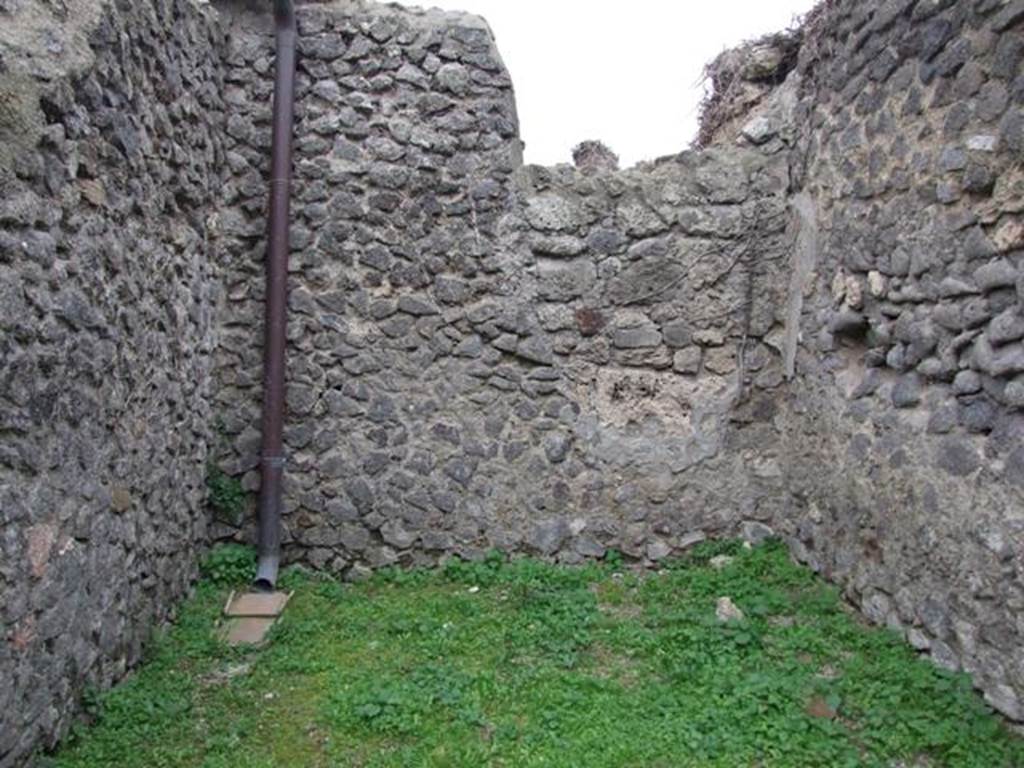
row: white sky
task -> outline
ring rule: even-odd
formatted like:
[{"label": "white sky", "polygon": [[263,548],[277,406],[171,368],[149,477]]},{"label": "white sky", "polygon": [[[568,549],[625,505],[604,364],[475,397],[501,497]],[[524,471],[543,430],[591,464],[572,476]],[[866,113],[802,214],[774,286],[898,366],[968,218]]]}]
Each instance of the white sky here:
[{"label": "white sky", "polygon": [[601,139],[620,156],[623,167],[686,149],[696,132],[702,66],[726,48],[753,37],[783,29],[815,5],[815,0],[626,0],[611,2],[574,0],[403,0],[403,4],[469,11],[486,17],[492,28],[516,89],[522,137],[526,143],[526,162],[544,164],[571,162],[571,148],[584,139]]}]

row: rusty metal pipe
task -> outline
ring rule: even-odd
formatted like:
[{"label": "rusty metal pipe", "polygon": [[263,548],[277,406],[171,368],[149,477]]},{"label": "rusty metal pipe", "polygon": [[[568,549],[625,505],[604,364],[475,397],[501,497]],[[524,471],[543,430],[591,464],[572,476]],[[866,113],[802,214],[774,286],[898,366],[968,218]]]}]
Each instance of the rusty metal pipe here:
[{"label": "rusty metal pipe", "polygon": [[258,563],[253,587],[259,590],[271,591],[275,588],[280,559],[281,525],[284,467],[285,463],[283,433],[286,386],[285,377],[285,359],[287,328],[287,278],[288,268],[297,32],[295,12],[292,0],[274,0],[276,35],[276,77],[273,106],[272,171],[269,192],[269,223],[266,268],[265,323],[261,480],[259,508]]}]

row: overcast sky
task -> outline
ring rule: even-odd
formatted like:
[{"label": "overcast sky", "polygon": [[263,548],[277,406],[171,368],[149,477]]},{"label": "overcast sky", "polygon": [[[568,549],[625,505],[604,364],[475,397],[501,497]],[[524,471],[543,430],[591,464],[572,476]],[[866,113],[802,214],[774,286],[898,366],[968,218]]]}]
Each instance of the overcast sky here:
[{"label": "overcast sky", "polygon": [[630,0],[612,3],[582,0],[409,0],[402,4],[471,11],[488,19],[515,86],[527,162],[545,164],[571,161],[571,148],[584,139],[601,139],[619,155],[624,166],[686,149],[696,132],[697,107],[702,93],[700,81],[703,64],[726,48],[750,38],[783,29],[815,4],[815,0]]}]

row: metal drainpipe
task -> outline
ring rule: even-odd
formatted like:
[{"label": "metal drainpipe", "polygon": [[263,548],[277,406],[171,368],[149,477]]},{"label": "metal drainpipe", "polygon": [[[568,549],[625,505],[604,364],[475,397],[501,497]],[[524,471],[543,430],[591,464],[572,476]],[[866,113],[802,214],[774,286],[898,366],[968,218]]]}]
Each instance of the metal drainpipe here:
[{"label": "metal drainpipe", "polygon": [[285,397],[285,357],[287,326],[287,285],[290,215],[290,191],[292,172],[292,150],[297,30],[293,0],[274,0],[276,35],[276,78],[273,107],[272,172],[269,193],[269,239],[266,268],[264,371],[264,394],[262,424],[262,455],[259,512],[258,565],[253,587],[264,592],[275,589],[280,559],[281,522],[284,464],[283,428]]}]

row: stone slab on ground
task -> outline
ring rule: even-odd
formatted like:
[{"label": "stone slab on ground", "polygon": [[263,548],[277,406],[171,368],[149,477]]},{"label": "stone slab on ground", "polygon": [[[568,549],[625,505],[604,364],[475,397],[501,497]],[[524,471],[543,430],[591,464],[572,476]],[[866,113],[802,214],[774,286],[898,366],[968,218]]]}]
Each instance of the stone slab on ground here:
[{"label": "stone slab on ground", "polygon": [[248,645],[257,645],[263,643],[276,620],[280,616],[293,593],[247,593],[237,594],[233,592],[225,605],[224,614],[228,618],[223,626],[221,635],[225,642],[233,646]]},{"label": "stone slab on ground", "polygon": [[276,621],[272,618],[242,617],[229,619],[223,627],[222,634],[224,641],[233,646],[248,645],[258,645],[264,642],[269,631]]},{"label": "stone slab on ground", "polygon": [[274,618],[281,615],[292,593],[273,592],[275,593],[248,593],[238,594],[232,593],[225,608],[224,614],[229,617],[251,617]]}]

